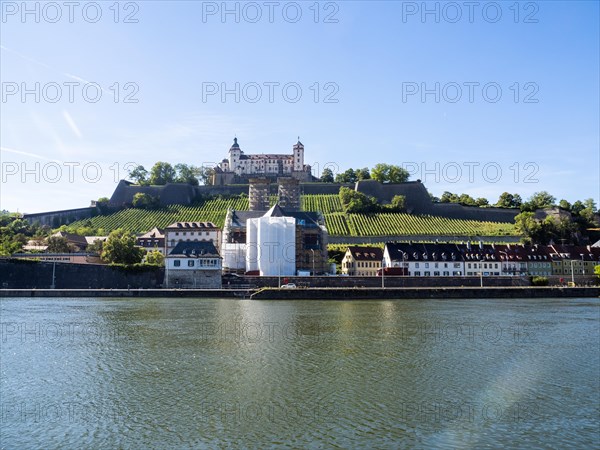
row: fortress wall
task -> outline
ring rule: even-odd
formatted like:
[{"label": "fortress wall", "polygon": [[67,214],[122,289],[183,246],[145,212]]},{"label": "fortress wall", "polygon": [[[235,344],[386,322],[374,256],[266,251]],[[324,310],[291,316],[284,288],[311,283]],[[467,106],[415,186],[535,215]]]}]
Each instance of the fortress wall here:
[{"label": "fortress wall", "polygon": [[301,193],[307,195],[338,195],[340,187],[354,188],[354,184],[350,183],[301,183],[300,186]]},{"label": "fortress wall", "polygon": [[432,205],[432,212],[429,214],[452,218],[483,221],[498,222],[514,222],[514,217],[521,212],[517,209],[491,208],[485,208],[466,206],[450,203],[436,203]]},{"label": "fortress wall", "polygon": [[230,185],[226,186],[196,186],[195,191],[201,195],[205,196],[210,195],[233,195],[248,194],[249,186],[247,185]]},{"label": "fortress wall", "polygon": [[24,214],[23,218],[32,224],[37,223],[41,225],[46,225],[53,228],[57,228],[61,225],[84,219],[91,218],[97,211],[95,207],[87,207],[85,208],[81,208],[48,212],[29,214]]}]

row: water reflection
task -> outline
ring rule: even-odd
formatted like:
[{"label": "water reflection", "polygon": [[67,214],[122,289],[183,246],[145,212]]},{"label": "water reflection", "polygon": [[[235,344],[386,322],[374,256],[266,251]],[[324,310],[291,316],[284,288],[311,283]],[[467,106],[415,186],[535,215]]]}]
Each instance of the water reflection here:
[{"label": "water reflection", "polygon": [[479,448],[487,446],[590,447],[598,443],[599,321],[597,300],[374,301],[330,302],[277,301],[271,302],[183,299],[2,299],[1,347],[2,445],[8,448],[64,447],[248,447],[376,447]]}]

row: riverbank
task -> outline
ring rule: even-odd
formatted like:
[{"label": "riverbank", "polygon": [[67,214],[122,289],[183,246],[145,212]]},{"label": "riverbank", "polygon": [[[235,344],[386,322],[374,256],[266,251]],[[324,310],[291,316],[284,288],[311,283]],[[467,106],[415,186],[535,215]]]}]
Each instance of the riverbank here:
[{"label": "riverbank", "polygon": [[311,288],[287,289],[268,288],[258,289],[98,289],[0,289],[0,298],[17,297],[58,297],[62,298],[109,297],[124,297],[141,298],[146,297],[222,298],[265,300],[379,300],[383,299],[392,300],[429,298],[434,299],[470,299],[493,298],[600,298],[600,287],[595,287],[483,287],[389,288]]}]

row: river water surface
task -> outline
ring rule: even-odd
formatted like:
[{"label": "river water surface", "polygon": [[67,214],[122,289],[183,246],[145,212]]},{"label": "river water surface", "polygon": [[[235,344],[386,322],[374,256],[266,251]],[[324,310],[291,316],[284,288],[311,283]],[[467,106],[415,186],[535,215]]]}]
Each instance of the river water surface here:
[{"label": "river water surface", "polygon": [[1,448],[469,448],[598,448],[600,444],[600,307],[599,299],[338,301],[245,301],[224,299],[16,299],[0,299],[1,345],[0,362]]}]

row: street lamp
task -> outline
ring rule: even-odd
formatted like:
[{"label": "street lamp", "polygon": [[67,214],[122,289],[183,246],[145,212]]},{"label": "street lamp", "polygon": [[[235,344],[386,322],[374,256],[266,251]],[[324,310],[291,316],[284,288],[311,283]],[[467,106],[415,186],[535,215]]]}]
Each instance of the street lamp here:
[{"label": "street lamp", "polygon": [[582,261],[582,275],[585,275],[585,269],[584,254],[580,254]]},{"label": "street lamp", "polygon": [[385,289],[384,278],[385,263],[385,259],[382,259],[381,269],[382,283],[382,289]]},{"label": "street lamp", "polygon": [[312,255],[312,275],[315,276],[315,253],[314,249],[311,249]]}]

